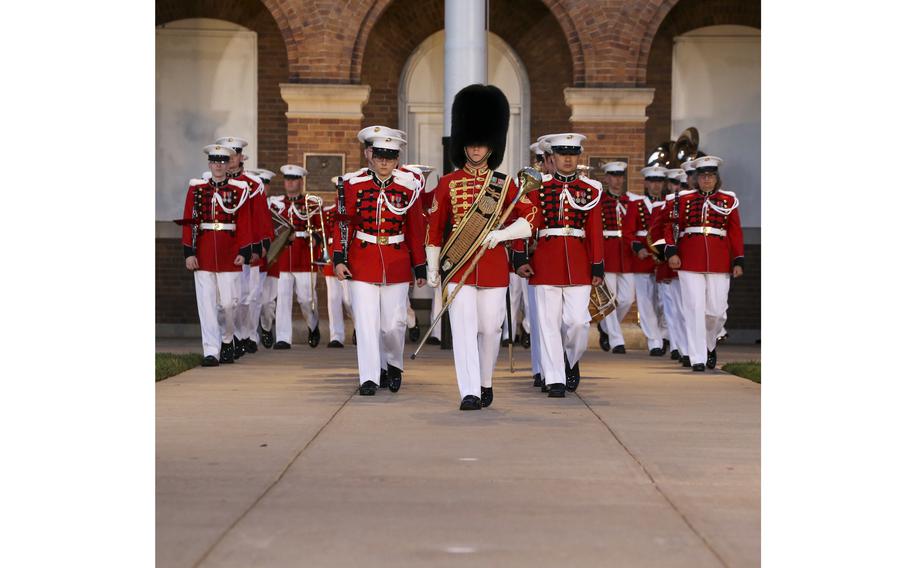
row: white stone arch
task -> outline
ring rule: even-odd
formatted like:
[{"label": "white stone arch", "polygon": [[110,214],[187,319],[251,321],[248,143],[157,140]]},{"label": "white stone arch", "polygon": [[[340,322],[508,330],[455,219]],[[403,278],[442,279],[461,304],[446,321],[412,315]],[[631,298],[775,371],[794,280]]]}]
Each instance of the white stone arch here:
[{"label": "white stone arch", "polygon": [[[436,167],[439,173],[442,169],[444,53],[445,30],[440,30],[423,41],[414,51],[405,64],[399,84],[399,124],[408,134],[407,163],[423,163]],[[487,31],[488,39],[488,84],[493,84],[503,90],[509,100],[511,112],[510,127],[503,162],[498,169],[506,173],[513,174],[521,167],[527,165],[530,134],[530,85],[524,65],[511,47],[496,34]]]},{"label": "white stone arch", "polygon": [[700,149],[725,159],[721,172],[724,188],[734,191],[740,200],[740,214],[743,226],[747,231],[747,241],[756,242],[760,236],[757,232],[761,224],[761,30],[750,26],[732,25],[713,25],[694,29],[674,38],[672,70],[671,136],[674,140],[685,128],[695,125],[700,132]]},{"label": "white stone arch", "polygon": [[169,22],[156,28],[156,220],[165,221],[182,216],[188,179],[199,177],[207,167],[202,148],[220,136],[235,135],[248,140],[246,168],[255,168],[257,163],[258,101],[258,57],[256,32],[229,21],[206,18],[194,18]]}]

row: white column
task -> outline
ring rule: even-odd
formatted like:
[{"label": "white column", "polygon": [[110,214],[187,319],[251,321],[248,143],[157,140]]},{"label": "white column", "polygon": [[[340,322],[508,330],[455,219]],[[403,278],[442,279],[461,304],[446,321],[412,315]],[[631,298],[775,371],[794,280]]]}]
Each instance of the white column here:
[{"label": "white column", "polygon": [[455,94],[465,86],[476,83],[486,84],[487,80],[486,0],[445,0],[445,53],[444,76],[444,136],[451,136],[451,109]]}]

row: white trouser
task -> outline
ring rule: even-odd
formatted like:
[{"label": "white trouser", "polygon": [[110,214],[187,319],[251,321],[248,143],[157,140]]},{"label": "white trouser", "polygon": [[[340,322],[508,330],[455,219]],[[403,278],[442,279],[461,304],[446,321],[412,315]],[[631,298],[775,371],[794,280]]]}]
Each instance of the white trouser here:
[{"label": "white trouser", "polygon": [[357,342],[357,355],[360,384],[371,381],[379,385],[380,369],[387,364],[403,370],[403,356],[407,314],[409,283],[403,283],[380,285],[351,280],[349,284]]},{"label": "white trouser", "polygon": [[[442,286],[437,286],[433,291],[431,319],[431,324],[442,310]],[[441,330],[442,326],[441,321],[432,330],[430,335],[437,339],[441,339]]]},{"label": "white trouser", "polygon": [[540,331],[538,309],[536,295],[536,288],[538,287],[528,284],[528,294],[529,306],[528,310],[530,323],[532,375],[540,373],[542,377],[546,377],[541,361],[541,356]]},{"label": "white trouser", "polygon": [[564,354],[571,368],[579,361],[587,346],[590,315],[588,308],[591,290],[591,285],[571,286],[560,286],[538,285],[535,289],[538,314],[542,320],[549,323],[540,329],[542,364],[545,370],[546,384],[558,383],[565,384],[566,380]]},{"label": "white trouser", "polygon": [[[521,277],[514,273],[510,273],[509,293],[509,297],[511,312],[512,339],[516,338],[520,324],[525,333],[530,333],[528,288],[527,279]],[[502,323],[502,339],[509,339],[508,319]],[[518,316],[520,307],[522,309],[522,320],[519,322]]]},{"label": "white trouser", "polygon": [[313,288],[313,281],[316,276],[316,272],[282,272],[279,277],[276,316],[276,341],[282,341],[292,344],[293,301],[295,294],[309,329],[313,331],[318,323],[313,314],[311,303]]},{"label": "white trouser", "polygon": [[670,291],[674,306],[674,314],[677,319],[676,327],[677,329],[677,346],[681,356],[688,356],[689,351],[687,337],[685,321],[685,314],[683,310],[682,295],[680,280],[676,278],[670,282]]},{"label": "white trouser", "polygon": [[416,314],[411,305],[410,299],[409,297],[407,305],[407,318],[406,320],[407,328],[412,328],[416,326]]},{"label": "white trouser", "polygon": [[663,345],[663,338],[660,327],[657,309],[657,294],[655,277],[653,273],[637,273],[633,275],[640,327],[647,339],[648,349],[661,348]]},{"label": "white trouser", "polygon": [[350,289],[348,280],[341,281],[334,276],[325,276],[326,285],[327,303],[329,321],[330,341],[338,341],[344,344],[345,338],[345,334],[344,313],[346,312],[353,321],[353,313],[351,303]]},{"label": "white trouser", "polygon": [[262,291],[267,274],[258,267],[251,268],[250,281],[249,307],[245,321],[245,328],[246,336],[258,344],[259,341],[258,324],[262,307]]},{"label": "white trouser", "polygon": [[681,286],[682,300],[690,360],[693,365],[706,362],[707,352],[715,349],[718,335],[724,324],[730,280],[730,275],[726,273],[701,273],[685,271],[678,271]]},{"label": "white trouser", "polygon": [[249,332],[248,328],[250,319],[249,309],[250,305],[251,293],[253,286],[253,268],[258,275],[258,267],[253,267],[243,264],[239,279],[240,296],[238,305],[234,312],[235,335],[240,339],[245,339],[249,338]]},{"label": "white trouser", "polygon": [[[450,318],[457,380],[461,397],[471,395],[480,397],[480,387],[492,387],[492,377],[500,345],[501,323],[505,315],[505,301],[506,287],[482,288],[464,285],[451,303]],[[448,294],[452,294],[457,284],[448,284]]]},{"label": "white trouser", "polygon": [[677,301],[674,297],[674,291],[671,281],[664,281],[657,285],[661,308],[662,313],[666,322],[670,345],[670,349],[680,351],[681,344],[684,339],[684,333],[681,328],[681,320],[677,310]]},{"label": "white trouser", "polygon": [[617,304],[615,310],[600,322],[600,328],[608,334],[610,345],[614,347],[625,343],[620,324],[629,311],[635,298],[634,274],[630,273],[608,273],[604,274],[604,280],[617,299]]},{"label": "white trouser", "polygon": [[[239,303],[240,295],[239,281],[240,277],[240,272],[225,272],[219,273],[196,270],[194,275],[197,304],[202,335],[204,356],[210,356],[219,357],[222,343],[231,343],[234,335],[234,311]],[[222,326],[219,321],[219,309],[224,313]]]},{"label": "white trouser", "polygon": [[278,291],[278,278],[273,276],[266,275],[262,290],[261,296],[262,306],[260,318],[260,324],[263,330],[268,331],[273,331],[273,324],[275,320]]}]

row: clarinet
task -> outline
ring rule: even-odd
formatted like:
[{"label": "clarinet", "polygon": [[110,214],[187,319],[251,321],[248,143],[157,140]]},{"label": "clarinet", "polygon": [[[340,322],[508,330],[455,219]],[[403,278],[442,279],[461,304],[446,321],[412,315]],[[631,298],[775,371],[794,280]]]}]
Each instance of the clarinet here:
[{"label": "clarinet", "polygon": [[341,243],[342,255],[342,261],[346,266],[348,262],[349,236],[349,222],[347,218],[347,214],[344,193],[344,180],[339,175],[336,182],[337,198],[337,203],[338,219]]}]

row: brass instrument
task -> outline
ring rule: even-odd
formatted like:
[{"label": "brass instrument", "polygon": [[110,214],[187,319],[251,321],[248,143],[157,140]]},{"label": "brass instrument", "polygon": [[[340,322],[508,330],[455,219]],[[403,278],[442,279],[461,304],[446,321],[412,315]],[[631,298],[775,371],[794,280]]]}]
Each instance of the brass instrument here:
[{"label": "brass instrument", "polygon": [[615,310],[617,302],[617,298],[604,280],[599,286],[592,286],[590,295],[588,308],[592,323],[598,323]]},{"label": "brass instrument", "polygon": [[[304,205],[305,210],[304,214],[306,221],[307,231],[309,235],[308,240],[311,278],[310,279],[310,287],[311,297],[310,304],[311,310],[315,313],[317,309],[316,292],[316,276],[312,273],[316,272],[315,267],[321,263],[314,260],[314,245],[315,235],[313,227],[314,223],[310,220],[313,215],[318,214],[321,223],[323,239],[325,234],[324,220],[322,210],[323,201],[321,197],[313,194],[305,194]],[[311,202],[315,204],[316,209],[311,214],[310,205]],[[323,255],[325,252],[325,247],[323,247]]]},{"label": "brass instrument", "polygon": [[699,136],[698,130],[694,127],[689,127],[683,131],[676,141],[667,141],[659,145],[650,151],[646,157],[646,166],[651,166],[658,165],[670,169],[679,168],[682,163],[694,158],[698,155]]},{"label": "brass instrument", "polygon": [[277,259],[290,242],[290,236],[294,233],[294,228],[292,223],[283,217],[271,207],[269,207],[275,236],[266,255],[267,267],[272,265]]},{"label": "brass instrument", "polygon": [[[421,340],[416,350],[410,355],[410,359],[414,360],[433,330],[446,312],[465,283],[476,267],[488,248],[480,246],[491,229],[487,229],[483,234],[472,249],[473,258],[464,273],[461,279],[450,295],[446,295],[446,289],[443,287],[443,306]],[[508,219],[517,203],[529,193],[540,188],[543,182],[541,173],[530,167],[525,167],[518,173],[519,185],[517,195],[504,211],[493,215],[491,227],[499,227]],[[447,285],[449,278],[447,278],[441,283],[442,287]],[[505,195],[508,187],[508,178],[506,185],[502,190]],[[455,274],[458,269],[457,267],[450,272],[450,276]],[[484,196],[480,194],[476,199],[480,199]],[[474,252],[479,247],[479,252]]]}]

